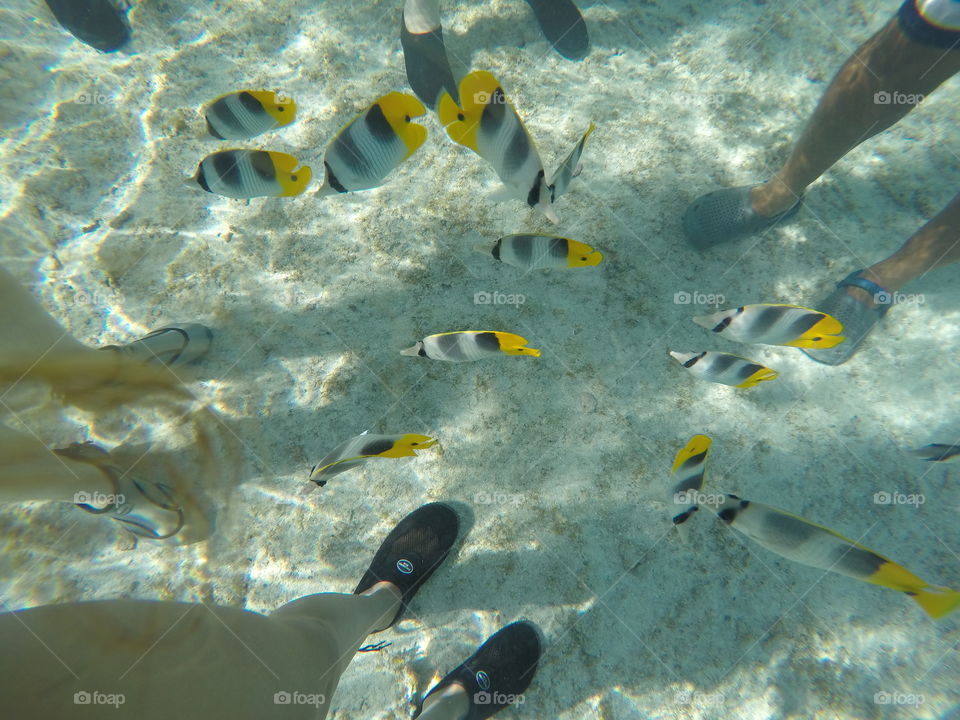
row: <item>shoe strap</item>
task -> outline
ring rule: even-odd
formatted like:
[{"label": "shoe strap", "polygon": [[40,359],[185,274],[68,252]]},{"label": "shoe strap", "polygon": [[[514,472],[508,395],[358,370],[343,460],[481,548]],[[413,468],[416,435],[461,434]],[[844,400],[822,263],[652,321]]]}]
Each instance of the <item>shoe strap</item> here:
[{"label": "shoe strap", "polygon": [[893,293],[892,293],[879,285],[862,276],[864,269],[860,269],[851,273],[836,285],[837,288],[851,286],[860,288],[872,296],[874,302],[878,304],[878,307],[874,308],[881,318],[892,306]]}]

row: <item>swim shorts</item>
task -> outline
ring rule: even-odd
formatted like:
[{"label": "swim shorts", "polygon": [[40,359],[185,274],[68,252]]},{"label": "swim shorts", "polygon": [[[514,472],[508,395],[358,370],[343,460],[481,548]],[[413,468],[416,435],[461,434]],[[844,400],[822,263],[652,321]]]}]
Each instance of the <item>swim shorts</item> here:
[{"label": "swim shorts", "polygon": [[900,29],[915,42],[942,48],[960,51],[960,0],[906,0],[900,8],[898,15]]}]

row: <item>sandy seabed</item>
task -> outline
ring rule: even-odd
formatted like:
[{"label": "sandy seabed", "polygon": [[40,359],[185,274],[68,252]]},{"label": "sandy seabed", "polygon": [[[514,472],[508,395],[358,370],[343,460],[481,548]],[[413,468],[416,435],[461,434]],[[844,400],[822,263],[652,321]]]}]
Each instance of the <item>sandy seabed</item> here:
[{"label": "sandy seabed", "polygon": [[[448,141],[434,115],[426,118],[429,140],[381,189],[343,197],[231,201],[181,186],[204,155],[225,147],[206,135],[200,108],[219,94],[246,87],[284,90],[300,105],[297,123],[244,145],[292,153],[322,175],[323,148],[338,128],[382,93],[407,89],[399,44],[400,2],[211,2],[146,2],[132,9],[132,51],[101,56],[63,33],[40,3],[12,0],[0,13],[6,31],[0,89],[3,260],[72,334],[90,345],[126,342],[166,322],[197,320],[215,328],[216,339],[197,386],[243,444],[245,469],[221,500],[216,533],[208,543],[181,550],[143,544],[133,553],[112,525],[52,503],[5,509],[0,584],[8,607],[119,597],[208,601],[266,612],[305,593],[352,590],[381,539],[402,516],[427,500],[453,501],[473,520],[458,555],[421,591],[385,652],[359,656],[341,680],[330,717],[409,718],[411,703],[500,626],[519,618],[535,620],[550,643],[526,702],[504,718],[951,718],[960,716],[957,616],[934,623],[905,595],[790,563],[742,540],[705,513],[695,518],[691,546],[680,545],[667,522],[668,472],[674,453],[696,432],[713,437],[707,489],[721,489],[796,512],[867,544],[934,583],[960,587],[960,496],[955,469],[915,461],[904,450],[931,442],[956,442],[960,304],[956,267],[936,271],[906,289],[923,300],[895,308],[851,363],[834,368],[814,364],[794,349],[738,345],[709,335],[689,320],[713,306],[676,303],[678,294],[723,296],[727,303],[814,302],[846,274],[889,255],[960,188],[956,78],[896,126],[853,151],[810,190],[797,220],[764,236],[697,254],[683,241],[679,215],[703,191],[762,180],[776,171],[836,69],[896,8],[896,3],[580,2],[593,42],[587,59],[570,63],[551,50],[524,2],[509,0],[444,5],[445,32],[456,72],[487,68],[501,80],[551,169],[593,121],[582,177],[558,203],[558,228],[521,203],[492,203],[497,177],[481,159]],[[364,431],[431,433],[443,443],[413,460],[370,462],[305,498],[298,493],[309,467],[342,439]],[[522,273],[472,249],[506,233],[555,231],[593,245],[606,255],[597,269]],[[397,352],[427,334],[459,329],[497,329],[521,333],[543,356],[455,365],[401,357]],[[745,354],[780,371],[780,380],[746,391],[696,381],[666,351],[707,349]],[[925,495],[921,506],[874,503],[880,491]],[[523,304],[475,304],[476,293],[523,294]],[[57,441],[84,440],[92,429],[77,424]]]}]

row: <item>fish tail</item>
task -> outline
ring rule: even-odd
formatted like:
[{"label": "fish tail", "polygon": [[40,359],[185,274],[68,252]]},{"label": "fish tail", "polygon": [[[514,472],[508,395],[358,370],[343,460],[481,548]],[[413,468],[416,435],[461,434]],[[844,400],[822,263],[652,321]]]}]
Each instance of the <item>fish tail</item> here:
[{"label": "fish tail", "polygon": [[948,588],[931,587],[909,593],[912,597],[930,617],[939,618],[946,616],[960,607],[960,591],[953,590]]}]

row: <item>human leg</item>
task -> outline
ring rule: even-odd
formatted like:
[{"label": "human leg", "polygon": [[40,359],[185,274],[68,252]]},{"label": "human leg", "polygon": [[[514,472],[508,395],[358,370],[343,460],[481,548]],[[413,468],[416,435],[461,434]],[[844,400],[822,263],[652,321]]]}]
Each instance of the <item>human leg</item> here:
[{"label": "human leg", "polygon": [[913,280],[921,277],[931,270],[945,266],[960,260],[960,193],[946,207],[912,236],[891,256],[845,278],[830,295],[815,305],[817,309],[832,315],[844,324],[845,341],[832,348],[821,350],[803,350],[809,357],[824,364],[835,365],[843,363],[853,355],[876,323],[895,303],[900,289]]}]

